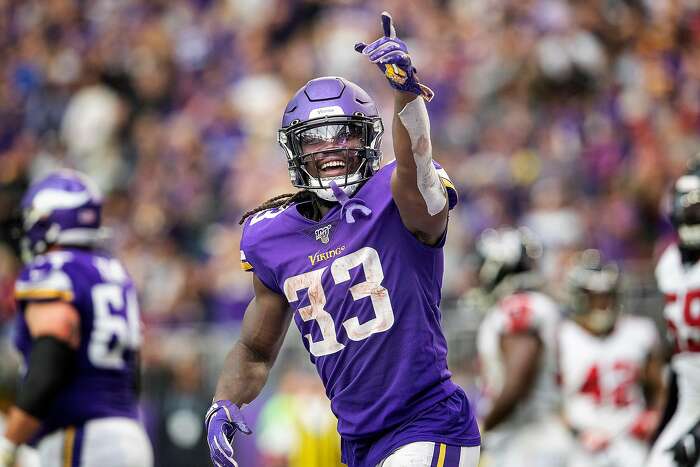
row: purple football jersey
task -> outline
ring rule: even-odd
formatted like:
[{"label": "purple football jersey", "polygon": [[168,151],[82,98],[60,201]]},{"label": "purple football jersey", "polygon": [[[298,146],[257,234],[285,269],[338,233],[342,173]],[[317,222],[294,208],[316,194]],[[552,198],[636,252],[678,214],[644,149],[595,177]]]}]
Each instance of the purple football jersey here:
[{"label": "purple football jersey", "polygon": [[[404,227],[391,192],[390,181],[395,165],[391,163],[381,169],[359,189],[353,199],[361,199],[372,211],[368,217],[358,216],[354,223],[348,223],[341,215],[340,205],[335,206],[318,222],[307,219],[293,206],[260,212],[246,220],[241,243],[242,268],[253,271],[269,289],[285,296],[290,303],[305,346],[323,381],[344,441],[376,440],[452,396],[458,390],[447,367],[447,345],[441,329],[440,298],[443,270],[443,239],[434,248],[421,243]],[[419,438],[430,439],[430,431],[444,433],[453,444],[479,445],[479,435],[469,407],[464,425],[450,430],[427,427]],[[451,207],[457,199],[445,171],[439,170],[441,177],[450,192]]]},{"label": "purple football jersey", "polygon": [[15,287],[15,293],[20,312],[16,322],[15,344],[27,364],[32,347],[32,342],[24,315],[27,304],[33,301],[61,300],[72,304],[80,314],[80,345],[77,351],[76,369],[73,377],[67,385],[56,394],[47,417],[43,421],[38,439],[56,429],[71,425],[79,425],[90,419],[115,416],[137,418],[137,404],[136,383],[138,367],[138,351],[141,339],[139,310],[135,290],[131,279],[119,261],[106,254],[78,249],[68,249],[49,253],[38,257],[22,271]]}]

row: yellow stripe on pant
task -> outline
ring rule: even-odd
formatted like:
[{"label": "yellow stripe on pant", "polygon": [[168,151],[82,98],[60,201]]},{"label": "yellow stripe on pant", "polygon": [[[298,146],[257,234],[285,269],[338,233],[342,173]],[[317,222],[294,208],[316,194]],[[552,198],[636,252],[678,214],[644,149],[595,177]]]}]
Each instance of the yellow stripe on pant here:
[{"label": "yellow stripe on pant", "polygon": [[72,467],[73,457],[74,453],[73,453],[76,431],[75,427],[69,427],[65,429],[63,448],[63,467]]},{"label": "yellow stripe on pant", "polygon": [[444,465],[446,454],[446,444],[442,443],[440,443],[440,445],[438,459],[436,467],[444,467]]}]

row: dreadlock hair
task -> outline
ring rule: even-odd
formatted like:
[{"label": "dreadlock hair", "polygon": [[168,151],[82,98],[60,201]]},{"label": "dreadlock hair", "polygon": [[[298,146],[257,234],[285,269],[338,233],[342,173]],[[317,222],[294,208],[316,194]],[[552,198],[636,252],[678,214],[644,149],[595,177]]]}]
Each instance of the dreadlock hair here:
[{"label": "dreadlock hair", "polygon": [[243,224],[247,218],[259,212],[280,207],[286,207],[295,202],[307,201],[311,201],[314,197],[313,193],[308,190],[301,190],[294,193],[289,193],[276,196],[264,202],[257,207],[244,213],[239,221],[239,225]]}]

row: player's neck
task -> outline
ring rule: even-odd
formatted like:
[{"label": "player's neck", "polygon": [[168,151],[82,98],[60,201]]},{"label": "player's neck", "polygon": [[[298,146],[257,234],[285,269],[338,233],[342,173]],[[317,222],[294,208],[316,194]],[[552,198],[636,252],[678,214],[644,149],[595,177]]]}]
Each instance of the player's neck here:
[{"label": "player's neck", "polygon": [[320,221],[330,210],[333,207],[338,203],[335,202],[327,201],[315,195],[312,195],[310,203],[303,203],[298,206],[299,212],[305,217],[314,221]]}]

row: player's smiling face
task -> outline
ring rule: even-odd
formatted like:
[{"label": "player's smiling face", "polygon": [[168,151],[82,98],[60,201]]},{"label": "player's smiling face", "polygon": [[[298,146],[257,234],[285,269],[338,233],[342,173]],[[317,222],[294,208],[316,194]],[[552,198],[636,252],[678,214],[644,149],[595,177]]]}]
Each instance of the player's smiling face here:
[{"label": "player's smiling face", "polygon": [[326,125],[310,129],[299,136],[303,153],[306,155],[303,160],[304,166],[310,176],[323,178],[342,176],[346,174],[351,174],[356,172],[360,165],[359,149],[363,148],[364,143],[360,126],[343,124],[341,125]]}]

